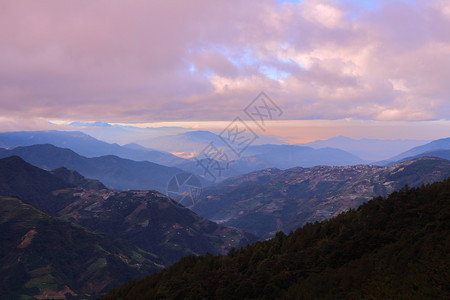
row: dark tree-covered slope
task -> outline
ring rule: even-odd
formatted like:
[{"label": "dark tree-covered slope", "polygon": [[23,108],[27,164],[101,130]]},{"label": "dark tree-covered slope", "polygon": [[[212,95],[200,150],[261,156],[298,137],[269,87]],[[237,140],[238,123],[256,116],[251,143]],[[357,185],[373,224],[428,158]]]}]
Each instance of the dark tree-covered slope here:
[{"label": "dark tree-covered slope", "polygon": [[73,185],[54,175],[46,171],[29,164],[17,156],[13,156],[0,159],[0,195],[19,197],[21,199],[52,214],[61,209],[71,201],[65,201],[57,200],[52,193],[55,190],[75,187]]},{"label": "dark tree-covered slope", "polygon": [[84,187],[82,188],[91,189],[106,189],[106,186],[98,180],[86,178],[76,171],[68,169],[64,167],[60,167],[56,169],[51,171],[52,174],[69,183],[75,186]]},{"label": "dark tree-covered slope", "polygon": [[232,251],[226,256],[216,256],[208,255],[200,257],[189,256],[166,270],[142,280],[130,282],[100,299],[310,299],[449,299],[450,293],[450,178],[442,182],[411,189],[406,187],[392,194],[386,199],[380,197],[372,200],[355,210],[351,210],[329,220],[308,224],[287,236],[279,232],[272,240],[260,242],[237,251]]},{"label": "dark tree-covered slope", "polygon": [[217,224],[199,216],[190,210],[178,204],[166,196],[154,191],[133,191],[121,192],[109,190],[72,190],[58,191],[59,199],[72,199],[71,204],[59,211],[57,215],[93,230],[102,232],[125,239],[149,252],[155,253],[163,262],[165,266],[175,263],[182,257],[191,254],[198,255],[208,253],[225,254],[233,247],[245,246],[257,240],[256,236],[236,229]]}]

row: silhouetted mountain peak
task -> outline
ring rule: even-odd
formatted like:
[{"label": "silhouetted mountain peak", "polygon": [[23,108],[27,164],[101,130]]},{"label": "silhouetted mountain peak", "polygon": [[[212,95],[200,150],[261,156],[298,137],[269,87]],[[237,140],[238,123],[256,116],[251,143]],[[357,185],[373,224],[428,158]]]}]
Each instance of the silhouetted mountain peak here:
[{"label": "silhouetted mountain peak", "polygon": [[385,161],[379,162],[382,164],[386,164],[398,161],[400,161],[406,158],[412,157],[416,157],[420,155],[423,155],[428,152],[440,150],[450,150],[450,137],[446,138],[444,138],[432,141],[426,144],[412,148],[411,149],[393,157]]},{"label": "silhouetted mountain peak", "polygon": [[97,139],[89,135],[79,131],[63,131],[51,130],[49,131],[32,131],[10,132],[0,132],[0,147],[11,149],[20,146],[29,146],[37,144],[51,144],[57,147],[66,148],[70,149],[81,155],[88,157],[96,157],[104,155],[116,155],[124,158],[136,160],[145,160],[161,164],[171,165],[185,161],[169,153],[152,150],[132,149],[115,144],[111,144]]},{"label": "silhouetted mountain peak", "polygon": [[174,175],[183,172],[180,169],[168,167],[147,161],[136,161],[119,157],[115,155],[106,155],[92,158],[88,158],[80,155],[69,149],[61,148],[48,144],[39,144],[30,146],[18,147],[11,150],[0,152],[0,157],[4,157],[13,155],[17,155],[21,157],[26,161],[45,170],[53,170],[63,166],[71,170],[75,170],[85,177],[99,180],[109,187],[117,189],[155,189],[164,193],[168,182]]},{"label": "silhouetted mountain peak", "polygon": [[64,202],[54,203],[53,198],[52,191],[65,188],[72,187],[73,185],[46,171],[36,167],[26,162],[18,156],[13,156],[1,159],[0,160],[0,195],[16,196],[27,202],[39,207],[43,207],[51,211],[55,211],[63,206]]},{"label": "silhouetted mountain peak", "polygon": [[106,185],[105,187],[100,181],[92,179],[88,179],[86,178],[76,171],[72,170],[70,170],[64,167],[60,167],[50,172],[53,174],[67,182],[71,184],[89,189],[106,189]]},{"label": "silhouetted mountain peak", "polygon": [[16,155],[12,155],[12,156],[1,159],[0,160],[1,163],[6,165],[7,164],[11,164],[18,167],[21,165],[23,165],[24,166],[28,164],[20,157]]},{"label": "silhouetted mountain peak", "polygon": [[49,151],[60,152],[73,153],[77,155],[79,155],[77,153],[70,149],[61,147],[58,147],[52,144],[46,143],[44,144],[35,144],[28,146],[19,146],[14,148],[14,150],[29,149],[33,149]]},{"label": "silhouetted mountain peak", "polygon": [[209,131],[202,130],[199,130],[195,131],[189,131],[182,134],[182,135],[191,136],[206,137],[217,136],[217,135]]},{"label": "silhouetted mountain peak", "polygon": [[139,144],[135,143],[129,143],[124,145],[121,147],[125,147],[125,148],[137,150],[150,151],[151,149],[145,147]]}]

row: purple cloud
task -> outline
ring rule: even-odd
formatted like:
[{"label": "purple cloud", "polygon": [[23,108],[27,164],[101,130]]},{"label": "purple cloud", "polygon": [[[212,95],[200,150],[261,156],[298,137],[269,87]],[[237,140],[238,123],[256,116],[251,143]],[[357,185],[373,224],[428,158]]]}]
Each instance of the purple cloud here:
[{"label": "purple cloud", "polygon": [[450,6],[449,1],[382,1],[375,10],[351,1],[304,0],[299,3],[281,3],[275,0],[255,1],[132,1],[22,1],[11,0],[0,3],[0,115],[4,120],[55,119],[130,122],[213,120],[230,120],[262,90],[268,92],[284,110],[286,119],[327,119],[348,118],[375,120],[414,120],[447,119],[450,114],[448,102],[450,69]]}]

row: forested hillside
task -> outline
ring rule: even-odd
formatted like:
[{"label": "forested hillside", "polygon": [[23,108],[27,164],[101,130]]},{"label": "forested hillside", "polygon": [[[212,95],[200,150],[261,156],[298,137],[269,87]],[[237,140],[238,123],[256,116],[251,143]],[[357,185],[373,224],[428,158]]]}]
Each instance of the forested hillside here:
[{"label": "forested hillside", "polygon": [[351,210],[332,219],[308,224],[287,236],[279,232],[275,238],[231,252],[226,256],[216,256],[208,255],[199,257],[189,256],[167,269],[143,280],[130,282],[100,299],[281,299],[446,299],[450,298],[450,178],[442,182],[411,189],[407,187],[393,193],[386,199],[378,197],[361,206],[356,210]]}]

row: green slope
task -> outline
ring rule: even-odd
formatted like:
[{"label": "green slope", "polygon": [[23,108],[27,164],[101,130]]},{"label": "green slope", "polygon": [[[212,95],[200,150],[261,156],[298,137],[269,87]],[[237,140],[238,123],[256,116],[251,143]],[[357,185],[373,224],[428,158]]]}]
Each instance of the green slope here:
[{"label": "green slope", "polygon": [[66,294],[77,295],[83,298],[101,293],[126,281],[136,278],[141,278],[145,275],[160,269],[155,263],[152,255],[136,247],[100,234],[95,234],[71,223],[48,215],[36,208],[16,198],[0,196],[0,299],[17,299],[20,295],[57,297]]},{"label": "green slope", "polygon": [[[188,209],[176,203],[169,198],[155,191],[131,191],[123,192],[105,189],[103,185],[97,181],[86,179],[76,172],[62,168],[49,172],[30,165],[18,156],[0,159],[0,195],[14,197],[18,196],[23,202],[31,204],[55,217],[60,217],[96,232],[103,232],[114,238],[120,238],[154,255],[161,266],[167,266],[176,262],[183,256],[193,254],[199,255],[209,252],[215,254],[225,254],[233,247],[245,246],[257,240],[255,236],[239,230],[220,225],[200,217]],[[60,236],[55,236],[55,243],[60,242]],[[60,179],[71,181],[69,183]]]},{"label": "green slope", "polygon": [[287,236],[279,232],[272,240],[260,242],[237,251],[232,251],[226,256],[187,257],[166,270],[142,280],[130,282],[100,299],[313,299],[449,299],[450,293],[450,178],[443,182],[412,189],[404,188],[400,191],[392,193],[387,199],[379,198],[374,199],[355,210],[351,210],[332,219],[308,224]]},{"label": "green slope", "polygon": [[184,256],[192,254],[198,255],[208,253],[225,254],[233,247],[245,246],[257,240],[255,236],[242,231],[217,224],[197,215],[190,210],[178,204],[166,196],[154,191],[132,191],[122,192],[107,190],[95,190],[67,189],[58,192],[58,196],[64,203],[66,199],[72,199],[71,204],[58,212],[59,216],[86,227],[92,230],[103,232],[126,240],[150,252],[157,254],[166,266],[174,263]]}]

